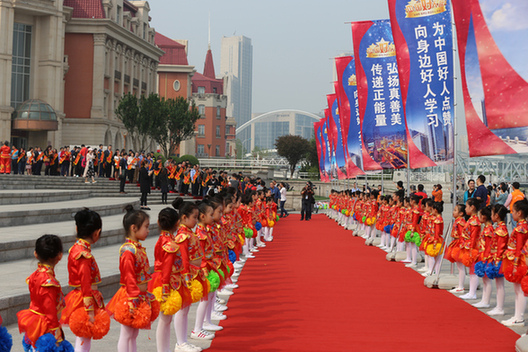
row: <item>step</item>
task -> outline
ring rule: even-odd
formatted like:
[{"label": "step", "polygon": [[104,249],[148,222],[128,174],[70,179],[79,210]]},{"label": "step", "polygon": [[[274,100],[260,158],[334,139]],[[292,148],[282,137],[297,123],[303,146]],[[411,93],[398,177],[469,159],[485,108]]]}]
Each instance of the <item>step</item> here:
[{"label": "step", "polygon": [[24,204],[35,203],[42,203],[75,200],[90,198],[92,192],[89,190],[73,190],[61,189],[47,190],[25,189],[23,190],[0,190],[0,205]]},{"label": "step", "polygon": [[[0,263],[22,259],[33,258],[35,240],[42,235],[47,234],[54,234],[61,237],[64,247],[68,248],[76,241],[75,232],[75,222],[70,218],[68,221],[64,221],[44,224],[36,224],[8,227],[0,227]],[[124,231],[122,223],[123,217],[123,212],[116,215],[102,216],[102,221],[103,225],[102,229],[101,238],[94,246],[94,248],[110,245],[122,242],[124,235]],[[161,205],[151,205],[151,210],[146,212],[150,215],[151,231],[156,223],[159,211],[165,207]]]},{"label": "step", "polygon": [[[26,259],[0,264],[0,282],[2,282],[2,290],[0,290],[0,314],[2,317],[5,325],[13,324],[17,322],[16,313],[29,307],[30,297],[27,285],[25,281],[28,276],[37,268],[37,261],[34,259]],[[120,246],[124,240],[123,239],[117,244],[101,247],[94,247],[92,252],[98,264],[101,274],[102,282],[98,287],[105,299],[111,298],[115,293],[119,287],[119,279],[120,279],[118,254]],[[147,251],[152,273],[154,262],[154,247],[159,233],[158,228],[156,223],[152,223],[149,236],[143,243]],[[55,270],[57,278],[61,284],[63,292],[65,295],[72,290],[68,285],[67,260],[67,255],[64,255],[62,260],[58,264]],[[66,252],[69,246],[65,247]]]},{"label": "step", "polygon": [[98,212],[102,216],[121,214],[124,208],[127,204],[131,204],[135,206],[139,206],[139,200],[123,199],[112,197],[108,198],[92,198],[60,202],[51,202],[43,204],[36,203],[28,204],[4,205],[0,205],[0,227],[11,226],[17,226],[55,222],[71,220],[74,214],[78,211],[86,207]]}]

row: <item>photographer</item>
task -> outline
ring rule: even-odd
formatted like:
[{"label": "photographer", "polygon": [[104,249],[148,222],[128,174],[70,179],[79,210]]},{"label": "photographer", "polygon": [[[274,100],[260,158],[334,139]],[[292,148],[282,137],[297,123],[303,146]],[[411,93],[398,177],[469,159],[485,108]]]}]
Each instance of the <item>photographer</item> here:
[{"label": "photographer", "polygon": [[314,194],[312,182],[308,181],[302,191],[301,190],[302,200],[301,221],[305,219],[308,221],[311,219],[312,207],[313,202],[314,204]]}]

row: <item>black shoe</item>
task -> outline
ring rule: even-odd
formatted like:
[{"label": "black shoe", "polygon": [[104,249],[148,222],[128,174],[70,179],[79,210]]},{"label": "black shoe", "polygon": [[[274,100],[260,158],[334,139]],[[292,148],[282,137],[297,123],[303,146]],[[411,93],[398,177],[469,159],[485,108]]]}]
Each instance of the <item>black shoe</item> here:
[{"label": "black shoe", "polygon": [[305,219],[301,218],[300,221],[303,221]]}]

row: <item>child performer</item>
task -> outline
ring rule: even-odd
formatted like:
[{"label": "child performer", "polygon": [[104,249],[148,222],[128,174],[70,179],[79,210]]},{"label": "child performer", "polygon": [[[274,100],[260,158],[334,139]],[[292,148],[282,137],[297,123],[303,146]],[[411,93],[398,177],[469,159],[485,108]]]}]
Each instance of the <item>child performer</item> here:
[{"label": "child performer", "polygon": [[182,281],[182,273],[183,267],[181,254],[179,247],[176,243],[174,234],[177,230],[179,221],[179,214],[175,209],[169,208],[163,208],[158,215],[158,225],[160,229],[160,235],[156,244],[154,252],[155,258],[155,271],[148,286],[150,292],[151,290],[160,304],[160,317],[156,333],[157,352],[165,352],[170,350],[170,325],[173,319],[173,315],[183,307],[192,304],[192,299],[188,289]]},{"label": "child performer", "polygon": [[241,216],[246,240],[244,247],[244,256],[247,258],[255,258],[253,254],[253,241],[252,236],[255,231],[255,223],[253,222],[252,213],[253,201],[251,196],[246,194],[242,198],[242,205],[238,209]]},{"label": "child performer", "polygon": [[187,340],[188,316],[190,308],[190,303],[199,302],[202,298],[207,299],[209,286],[204,273],[201,269],[202,261],[204,254],[198,238],[192,229],[197,225],[199,212],[197,206],[191,202],[185,202],[182,198],[178,198],[171,204],[180,211],[180,222],[176,236],[175,241],[179,247],[181,255],[183,267],[182,274],[183,282],[190,292],[192,302],[185,302],[175,316],[175,327],[178,344],[174,351],[201,351],[201,348],[188,343]]},{"label": "child performer", "polygon": [[[504,315],[504,301],[505,297],[504,276],[500,271],[503,255],[507,247],[508,237],[508,230],[505,221],[508,212],[507,208],[499,204],[497,204],[492,207],[492,221],[496,223],[497,225],[494,232],[491,243],[490,257],[486,269],[486,275],[491,279],[495,279],[497,294],[497,304],[495,308],[486,313],[491,316],[500,315]],[[489,304],[489,299],[487,301]]]},{"label": "child performer", "polygon": [[443,207],[443,201],[441,202],[433,202],[431,209],[431,213],[428,220],[429,228],[427,235],[429,237],[424,240],[426,243],[425,252],[427,253],[429,260],[429,272],[425,272],[422,276],[437,274],[440,272],[441,260],[443,240],[444,222],[442,217]]},{"label": "child performer", "polygon": [[465,205],[459,204],[454,207],[452,216],[455,220],[452,228],[451,235],[452,240],[446,250],[444,257],[452,263],[456,263],[459,273],[459,285],[450,291],[452,293],[464,293],[465,272],[465,268],[460,257],[460,246],[462,242],[462,234],[464,227],[465,229],[467,219],[469,219],[466,214]]},{"label": "child performer", "polygon": [[[420,251],[424,251],[424,267],[417,270],[425,273],[429,273],[433,268],[429,266],[430,262],[430,258],[426,251],[427,245],[429,245],[428,241],[431,235],[430,231],[431,227],[430,217],[432,218],[431,211],[432,213],[432,207],[434,202],[433,199],[428,198],[423,200],[422,199],[423,213],[420,222],[418,226],[418,233],[420,234],[421,242],[419,249]],[[427,276],[427,274],[422,276]]]},{"label": "child performer", "polygon": [[76,335],[75,351],[82,352],[91,350],[91,339],[101,339],[108,333],[110,326],[110,318],[105,309],[102,295],[96,286],[101,283],[101,275],[96,261],[91,252],[91,246],[100,239],[102,226],[101,218],[98,213],[88,209],[84,209],[76,213],[75,217],[77,240],[69,250],[68,263],[69,285],[75,288],[66,297],[66,306],[61,317],[61,323],[70,326],[71,331]]},{"label": "child performer", "polygon": [[[234,263],[238,260],[234,251],[236,241],[235,237],[238,237],[235,231],[233,219],[233,196],[224,194],[222,199],[223,207],[222,216],[220,222],[221,225],[220,230],[223,234],[224,240],[224,248],[227,260],[226,261],[230,276],[231,276],[234,271]],[[229,289],[234,289],[240,287],[232,282],[224,286]],[[267,216],[264,208],[262,214],[262,221],[267,221]],[[263,201],[263,207],[265,207],[265,203]]]},{"label": "child performer", "polygon": [[462,235],[463,243],[462,241],[459,257],[465,266],[470,268],[470,291],[466,294],[459,297],[463,299],[467,300],[472,299],[476,299],[476,291],[478,286],[479,280],[478,276],[474,273],[474,265],[478,255],[478,251],[477,246],[481,229],[481,224],[478,217],[477,212],[480,202],[480,200],[473,198],[469,198],[466,203],[466,214],[470,217],[465,226]]},{"label": "child performer", "polygon": [[215,257],[215,253],[211,227],[214,225],[213,215],[214,211],[210,202],[207,200],[197,204],[199,212],[199,220],[196,233],[200,241],[200,244],[204,252],[204,257],[202,261],[201,268],[204,273],[207,277],[210,287],[209,293],[206,301],[202,300],[198,306],[194,330],[191,334],[191,338],[209,340],[214,338],[214,334],[208,331],[218,331],[224,329],[221,326],[204,321],[208,312],[212,312],[215,305],[215,301],[216,291],[220,285],[221,279],[221,275],[218,270],[220,266],[220,259]]},{"label": "child performer", "polygon": [[30,304],[29,309],[23,310],[17,313],[18,323],[20,333],[25,333],[23,344],[25,351],[30,351],[32,346],[38,351],[73,351],[73,347],[69,342],[64,340],[64,334],[61,328],[58,317],[65,305],[63,296],[60,284],[55,276],[54,268],[61,259],[63,254],[63,247],[60,238],[54,235],[45,235],[37,239],[34,254],[35,258],[39,261],[37,270],[27,278],[30,294]]},{"label": "child performer", "polygon": [[151,293],[147,291],[148,283],[151,279],[149,263],[145,248],[139,242],[145,240],[149,233],[149,215],[141,210],[134,210],[133,205],[126,205],[126,213],[123,219],[123,224],[126,236],[126,241],[119,249],[119,269],[121,274],[120,281],[121,287],[107,305],[107,310],[121,326],[117,349],[118,352],[137,352],[136,340],[140,329],[149,329],[151,324],[158,316],[160,307],[159,303]]},{"label": "child performer", "polygon": [[384,196],[380,196],[380,205],[376,217],[375,229],[380,231],[380,244],[377,246],[383,249],[388,248],[388,240],[387,235],[385,232],[385,226],[387,225],[388,207],[388,199]]},{"label": "child performer", "polygon": [[402,201],[400,195],[395,192],[392,197],[393,201],[393,206],[391,207],[389,216],[391,217],[389,223],[390,243],[389,252],[392,252],[398,236],[399,229],[401,224],[400,219],[400,209],[402,205]]},{"label": "child performer", "polygon": [[488,308],[490,305],[490,300],[492,288],[491,279],[486,274],[486,267],[491,255],[491,244],[493,239],[494,231],[492,217],[492,210],[490,206],[487,206],[479,211],[479,220],[484,226],[482,229],[478,244],[479,255],[478,260],[475,264],[475,272],[477,276],[482,277],[483,281],[483,292],[481,301],[473,305],[474,307],[481,308]]},{"label": "child performer", "polygon": [[528,200],[522,199],[514,203],[511,214],[513,219],[517,224],[510,235],[506,251],[505,251],[501,269],[506,279],[513,283],[515,295],[515,313],[513,317],[507,320],[500,322],[506,326],[524,326],[524,315],[526,307],[526,299],[522,289],[521,282],[527,271],[525,260],[526,256],[525,246],[528,238],[528,225],[526,218],[528,215]]},{"label": "child performer", "polygon": [[[400,225],[398,234],[398,238],[397,251],[402,251],[406,250],[405,236],[407,232],[408,225],[410,221],[410,216],[412,215],[410,205],[410,201],[409,197],[402,197],[403,201],[402,202],[403,205],[400,208],[399,219]],[[405,263],[410,263],[411,261],[409,253],[407,258],[401,262]]]}]

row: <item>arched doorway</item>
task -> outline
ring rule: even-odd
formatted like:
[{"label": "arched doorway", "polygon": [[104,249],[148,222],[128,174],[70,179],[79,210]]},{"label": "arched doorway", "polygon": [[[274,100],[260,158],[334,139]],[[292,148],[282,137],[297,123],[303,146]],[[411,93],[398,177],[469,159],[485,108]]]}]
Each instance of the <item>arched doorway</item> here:
[{"label": "arched doorway", "polygon": [[104,142],[104,146],[108,147],[108,146],[112,144],[112,134],[110,130],[111,129],[108,129],[105,134]]},{"label": "arched doorway", "polygon": [[119,130],[116,134],[115,139],[115,146],[116,150],[120,150],[123,149],[123,139],[120,131]]}]

